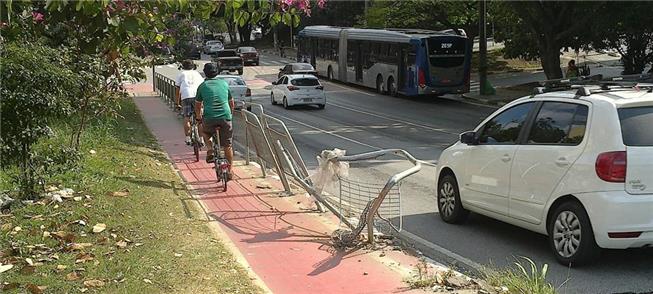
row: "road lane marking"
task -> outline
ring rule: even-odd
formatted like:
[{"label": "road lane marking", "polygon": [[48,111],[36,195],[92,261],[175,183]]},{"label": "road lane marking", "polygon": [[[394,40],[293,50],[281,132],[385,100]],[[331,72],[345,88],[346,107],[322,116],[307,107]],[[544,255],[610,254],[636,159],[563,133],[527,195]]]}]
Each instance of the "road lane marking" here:
[{"label": "road lane marking", "polygon": [[343,105],[340,105],[335,103],[329,102],[329,106],[333,106],[348,110],[354,112],[356,112],[376,117],[392,121],[398,122],[417,127],[419,127],[433,131],[438,132],[455,135],[459,135],[459,133],[455,132],[448,131],[444,129],[437,128],[421,124],[407,121],[390,117],[386,115],[382,115],[362,110]]},{"label": "road lane marking", "polygon": [[347,86],[341,85],[342,84],[327,81],[323,81],[323,83],[329,84],[344,89],[362,94],[369,96],[376,96],[376,94],[373,94],[355,89]]},{"label": "road lane marking", "polygon": [[[337,131],[330,131],[322,129],[318,127],[307,124],[302,122],[282,115],[277,113],[273,114],[278,117],[298,124],[317,131],[320,132],[337,137],[338,138],[360,145],[370,148],[375,149],[374,151],[385,149],[379,147],[367,144],[335,133]],[[437,167],[437,162],[435,163],[429,161],[418,159],[421,163],[428,166]],[[401,157],[403,156],[391,154],[392,156]],[[384,148],[387,149],[396,149],[394,148]],[[363,132],[364,130],[359,130]],[[403,149],[402,147],[398,149]]]}]

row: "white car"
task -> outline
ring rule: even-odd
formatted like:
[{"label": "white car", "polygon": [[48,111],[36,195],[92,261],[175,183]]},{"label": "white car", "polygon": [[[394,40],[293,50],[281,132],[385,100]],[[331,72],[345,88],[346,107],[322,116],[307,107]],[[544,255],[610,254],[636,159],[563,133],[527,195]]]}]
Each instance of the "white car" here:
[{"label": "white car", "polygon": [[252,102],[251,93],[251,89],[247,85],[245,81],[241,76],[235,75],[217,75],[216,78],[225,80],[229,84],[229,88],[237,106],[237,108],[241,106],[246,102]]},{"label": "white car", "polygon": [[587,263],[599,255],[601,248],[623,249],[653,246],[653,84],[641,84],[637,87],[604,85],[600,86],[569,86],[562,90],[546,92],[516,100],[498,110],[487,118],[473,131],[460,134],[460,140],[440,153],[437,175],[437,201],[440,217],[447,223],[462,223],[471,211],[549,236],[550,247],[559,262],[566,265]]},{"label": "white car", "polygon": [[204,47],[204,53],[207,54],[214,54],[224,49],[224,46],[222,42],[218,40],[210,40],[212,41],[207,41]]},{"label": "white car", "polygon": [[314,75],[302,74],[298,75],[284,75],[277,81],[272,83],[271,100],[272,106],[280,103],[286,108],[297,105],[317,105],[320,109],[324,109],[326,105],[326,96],[324,92],[324,88],[319,81]]}]

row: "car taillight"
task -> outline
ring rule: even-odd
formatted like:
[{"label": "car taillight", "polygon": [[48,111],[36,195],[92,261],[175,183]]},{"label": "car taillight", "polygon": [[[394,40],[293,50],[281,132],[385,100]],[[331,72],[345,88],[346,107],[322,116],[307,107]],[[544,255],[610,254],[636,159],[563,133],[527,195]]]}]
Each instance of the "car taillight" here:
[{"label": "car taillight", "polygon": [[419,87],[424,88],[426,87],[425,81],[426,83],[424,69],[420,68],[418,74],[418,83]]},{"label": "car taillight", "polygon": [[316,89],[321,90],[325,89],[324,88],[321,84],[320,86],[316,86]]},{"label": "car taillight", "polygon": [[250,95],[251,97],[251,90],[252,89],[248,88],[246,90],[245,96],[249,97]]},{"label": "car taillight", "polygon": [[599,154],[596,160],[595,167],[596,173],[598,177],[605,181],[610,182],[614,182],[621,183],[625,182],[627,165],[627,153],[624,151],[617,151],[615,152],[608,152]]},{"label": "car taillight", "polygon": [[295,86],[290,85],[288,86],[287,87],[289,91],[299,90],[299,88]]}]

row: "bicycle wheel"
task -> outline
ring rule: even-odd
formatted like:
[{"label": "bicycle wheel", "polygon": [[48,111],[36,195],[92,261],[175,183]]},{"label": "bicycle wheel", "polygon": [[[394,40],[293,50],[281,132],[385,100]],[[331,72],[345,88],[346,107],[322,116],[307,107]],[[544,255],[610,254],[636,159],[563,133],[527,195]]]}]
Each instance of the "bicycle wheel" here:
[{"label": "bicycle wheel", "polygon": [[222,175],[223,188],[223,192],[226,192],[228,188],[227,186],[228,180],[228,173],[223,172]]},{"label": "bicycle wheel", "polygon": [[198,143],[195,139],[193,142],[193,146],[195,158],[195,161],[198,162],[199,160],[199,141]]}]

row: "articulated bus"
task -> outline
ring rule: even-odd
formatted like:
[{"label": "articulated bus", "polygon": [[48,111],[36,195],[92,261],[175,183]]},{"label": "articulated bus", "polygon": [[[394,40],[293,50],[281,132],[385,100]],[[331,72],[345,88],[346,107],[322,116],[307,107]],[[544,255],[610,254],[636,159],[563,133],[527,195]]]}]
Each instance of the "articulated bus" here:
[{"label": "articulated bus", "polygon": [[472,43],[464,34],[458,34],[453,30],[440,31],[397,29],[362,29],[325,26],[307,26],[298,33],[298,61],[310,63],[314,66],[318,74],[332,80],[355,84],[375,89],[379,92],[395,96],[399,94],[408,96],[425,95],[438,95],[450,93],[469,93]]}]

